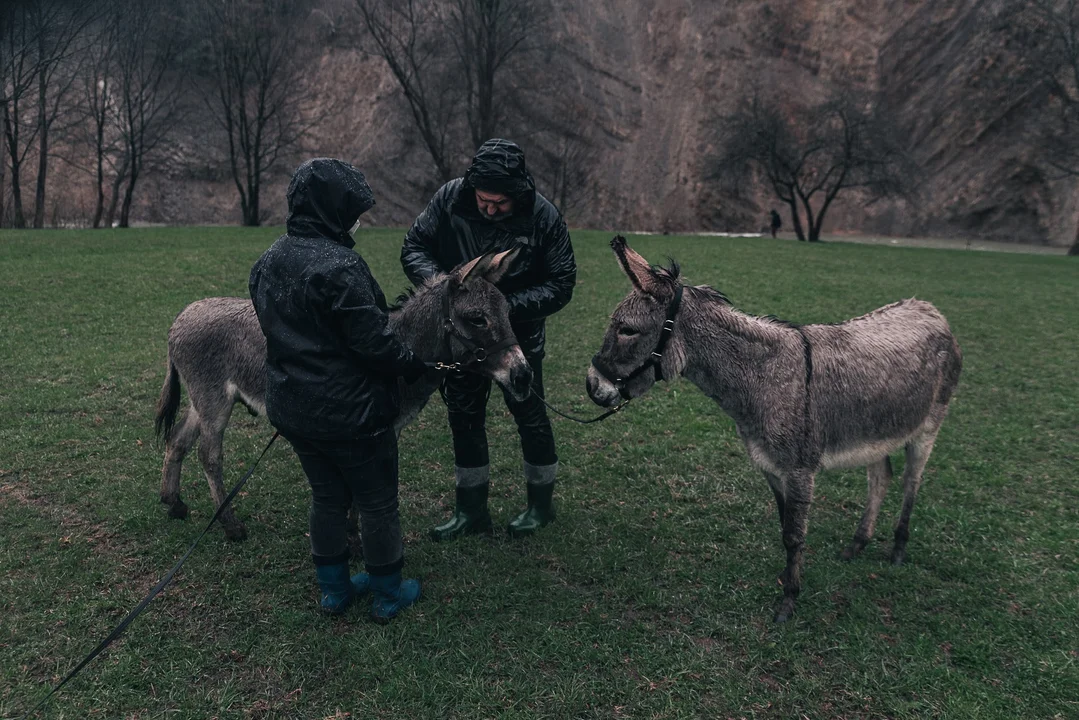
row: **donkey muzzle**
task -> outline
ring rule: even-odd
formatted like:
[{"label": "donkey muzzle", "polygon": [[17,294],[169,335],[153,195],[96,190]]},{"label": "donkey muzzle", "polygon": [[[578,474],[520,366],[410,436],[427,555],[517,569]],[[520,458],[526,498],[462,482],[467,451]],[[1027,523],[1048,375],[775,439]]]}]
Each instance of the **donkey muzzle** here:
[{"label": "donkey muzzle", "polygon": [[603,407],[614,407],[621,402],[622,396],[617,386],[613,383],[592,364],[589,368],[586,381],[586,388],[589,396],[594,403]]}]

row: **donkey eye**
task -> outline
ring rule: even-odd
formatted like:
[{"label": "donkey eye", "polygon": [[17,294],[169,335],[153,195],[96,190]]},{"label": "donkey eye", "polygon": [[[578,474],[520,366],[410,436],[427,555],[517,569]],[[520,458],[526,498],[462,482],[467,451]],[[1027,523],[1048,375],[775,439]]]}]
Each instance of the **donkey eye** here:
[{"label": "donkey eye", "polygon": [[628,337],[632,337],[638,335],[639,331],[637,329],[626,326],[620,327],[618,332],[620,336]]},{"label": "donkey eye", "polygon": [[465,316],[465,320],[471,325],[478,328],[485,328],[487,325],[487,319],[481,314],[470,314]]}]

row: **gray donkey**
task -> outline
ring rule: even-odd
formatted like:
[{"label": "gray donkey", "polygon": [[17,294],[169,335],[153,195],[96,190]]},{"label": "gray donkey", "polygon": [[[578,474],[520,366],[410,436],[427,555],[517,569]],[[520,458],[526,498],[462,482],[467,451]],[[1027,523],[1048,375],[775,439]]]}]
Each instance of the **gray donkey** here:
[{"label": "gray donkey", "polygon": [[[172,518],[185,518],[189,510],[180,497],[181,464],[195,442],[199,438],[199,457],[217,508],[227,495],[222,482],[222,439],[234,405],[239,401],[253,415],[264,414],[266,342],[249,299],[216,297],[193,302],[180,313],[169,330],[167,373],[157,408],[156,430],[165,440],[165,455],[160,497]],[[443,370],[455,367],[488,376],[520,400],[530,392],[532,373],[511,329],[506,298],[493,286],[511,266],[514,251],[484,255],[448,273],[431,279],[390,312],[389,327],[421,360],[443,364],[410,386],[401,381],[401,410],[394,427],[397,433],[415,418],[441,381]],[[237,540],[246,537],[246,529],[229,507],[220,516],[227,538]],[[180,405],[181,380],[186,387],[190,404],[178,424],[173,425]]]},{"label": "gray donkey", "polygon": [[610,244],[634,288],[613,313],[602,347],[588,370],[587,391],[595,403],[608,407],[645,393],[658,380],[684,375],[734,419],[751,461],[764,473],[776,499],[788,561],[779,578],[785,593],[775,619],[782,623],[792,615],[801,586],[804,544],[816,473],[825,469],[868,466],[868,505],[843,559],[858,555],[872,536],[880,507],[892,476],[889,452],[905,447],[904,502],[895,530],[892,563],[904,562],[911,512],[934,442],[959,379],[962,362],[960,349],[945,319],[931,304],[913,299],[901,301],[839,324],[798,325],[737,312],[722,294],[706,286],[683,286],[676,263],[669,269],[653,268],[619,236]]}]

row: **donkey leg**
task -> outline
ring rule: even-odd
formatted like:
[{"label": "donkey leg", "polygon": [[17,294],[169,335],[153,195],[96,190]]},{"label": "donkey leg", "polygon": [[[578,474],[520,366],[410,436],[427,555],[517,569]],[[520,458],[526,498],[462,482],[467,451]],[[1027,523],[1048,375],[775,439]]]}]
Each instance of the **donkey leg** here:
[{"label": "donkey leg", "polygon": [[767,472],[763,472],[769,485],[773,492],[775,500],[777,506],[779,522],[782,530],[784,519],[785,510],[784,491],[784,485],[782,479],[777,476]]},{"label": "donkey leg", "polygon": [[882,460],[867,466],[868,486],[868,494],[867,505],[858,527],[850,544],[841,554],[841,559],[850,560],[861,552],[872,537],[881,505],[893,476],[893,471],[889,456],[885,456]]},{"label": "donkey leg", "polygon": [[165,455],[160,492],[160,501],[169,506],[169,518],[185,519],[190,511],[180,496],[180,481],[183,461],[199,435],[199,416],[193,407],[188,407],[179,423],[175,425],[166,441]]},{"label": "donkey leg", "polygon": [[904,496],[902,508],[896,527],[892,558],[892,564],[897,566],[902,564],[906,557],[906,545],[909,538],[909,522],[912,511],[922,480],[923,472],[931,453],[940,425],[910,440],[905,447],[906,464],[903,472]]},{"label": "donkey leg", "polygon": [[[215,508],[220,508],[227,494],[223,484],[223,435],[231,409],[213,426],[203,425],[199,447],[199,458],[209,485]],[[242,540],[246,538],[246,529],[243,523],[236,518],[232,507],[228,507],[221,514],[220,521],[224,528],[226,536],[229,540]]]},{"label": "donkey leg", "polygon": [[786,480],[782,538],[787,554],[787,565],[780,578],[784,591],[784,597],[780,608],[775,617],[775,622],[785,622],[793,615],[796,599],[800,592],[803,567],[804,546],[808,522],[808,513],[813,494],[815,475],[808,471],[797,471],[787,475]]}]

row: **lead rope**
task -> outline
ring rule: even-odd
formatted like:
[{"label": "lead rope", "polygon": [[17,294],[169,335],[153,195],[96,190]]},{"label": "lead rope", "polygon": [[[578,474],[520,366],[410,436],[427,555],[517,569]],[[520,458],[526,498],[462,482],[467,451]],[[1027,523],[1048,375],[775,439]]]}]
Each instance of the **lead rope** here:
[{"label": "lead rope", "polygon": [[254,472],[260,462],[280,434],[276,431],[273,436],[248,471],[226,497],[207,525],[176,564],[119,624],[106,638],[102,641],[42,699],[24,716],[24,720],[34,715],[48,700],[71,680],[88,664],[118,638],[137,616],[141,614],[149,604],[170,582],[193,551]]}]

